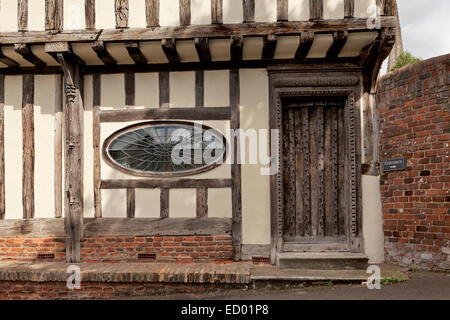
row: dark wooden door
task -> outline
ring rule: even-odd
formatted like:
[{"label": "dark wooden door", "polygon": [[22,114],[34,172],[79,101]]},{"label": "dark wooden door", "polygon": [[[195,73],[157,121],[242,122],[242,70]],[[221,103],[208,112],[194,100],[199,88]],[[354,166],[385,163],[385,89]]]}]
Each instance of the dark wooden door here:
[{"label": "dark wooden door", "polygon": [[337,101],[302,101],[285,104],[283,108],[283,122],[282,126],[283,150],[282,157],[283,161],[284,213],[284,239],[285,245],[293,244],[336,243],[346,244],[348,232],[348,217],[345,176],[346,177],[347,140],[344,122],[344,102]]}]

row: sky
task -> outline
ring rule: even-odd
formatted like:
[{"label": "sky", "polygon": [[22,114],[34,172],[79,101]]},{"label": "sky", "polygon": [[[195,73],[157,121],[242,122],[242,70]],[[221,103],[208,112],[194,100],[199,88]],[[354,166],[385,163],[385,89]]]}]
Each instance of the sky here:
[{"label": "sky", "polygon": [[[450,53],[450,0],[397,0],[403,40],[404,45],[404,49],[419,58],[426,59],[445,54]],[[384,65],[383,73],[386,72],[387,64],[387,60]]]}]

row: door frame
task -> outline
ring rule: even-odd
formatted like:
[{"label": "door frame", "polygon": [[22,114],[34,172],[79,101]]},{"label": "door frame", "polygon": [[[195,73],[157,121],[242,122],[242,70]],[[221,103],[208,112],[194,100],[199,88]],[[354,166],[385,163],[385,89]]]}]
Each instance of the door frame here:
[{"label": "door frame", "polygon": [[283,98],[308,97],[333,97],[344,98],[346,102],[344,114],[344,125],[348,133],[346,146],[348,151],[348,155],[346,163],[346,174],[347,178],[346,191],[348,200],[347,204],[349,212],[347,221],[348,247],[351,252],[363,253],[364,249],[362,233],[362,195],[361,186],[362,182],[361,161],[361,118],[360,99],[362,95],[362,73],[357,71],[329,71],[322,69],[314,70],[303,68],[299,70],[280,69],[269,69],[269,128],[278,130],[280,138],[275,146],[271,145],[271,161],[276,164],[278,169],[276,174],[270,177],[271,192],[270,196],[271,228],[271,263],[276,264],[278,253],[285,252],[283,234],[284,226],[283,197],[284,191],[283,180],[282,144],[281,139],[283,135],[282,128]]}]

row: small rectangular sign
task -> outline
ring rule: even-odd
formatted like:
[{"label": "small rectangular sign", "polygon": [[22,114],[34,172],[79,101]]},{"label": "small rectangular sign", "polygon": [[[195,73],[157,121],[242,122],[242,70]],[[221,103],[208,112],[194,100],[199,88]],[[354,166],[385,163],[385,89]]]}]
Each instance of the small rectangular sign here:
[{"label": "small rectangular sign", "polygon": [[400,158],[390,159],[383,160],[382,167],[383,172],[397,171],[401,171],[406,169],[406,159],[403,157]]}]

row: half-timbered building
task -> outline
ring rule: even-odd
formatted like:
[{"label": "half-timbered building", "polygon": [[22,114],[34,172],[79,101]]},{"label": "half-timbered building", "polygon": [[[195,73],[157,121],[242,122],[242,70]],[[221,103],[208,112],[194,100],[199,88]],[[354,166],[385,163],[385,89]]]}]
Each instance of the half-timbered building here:
[{"label": "half-timbered building", "polygon": [[[379,184],[377,107],[374,97],[379,68],[394,44],[396,20],[392,13],[392,1],[355,0],[0,0],[0,239],[20,238],[40,246],[15,256],[0,255],[1,260],[31,260],[48,258],[70,262],[155,260],[160,261],[244,260],[270,257],[272,262],[288,266],[305,252],[379,262],[383,261],[383,239]],[[177,130],[190,137],[201,137],[200,144],[192,143],[192,153],[216,146],[207,164],[205,158],[193,164],[174,163],[170,156],[176,144],[169,135]],[[252,137],[269,161],[251,161]],[[116,250],[118,241],[125,241],[122,250]],[[226,133],[232,130],[240,130],[230,138]],[[256,129],[256,141],[249,133]]]}]

